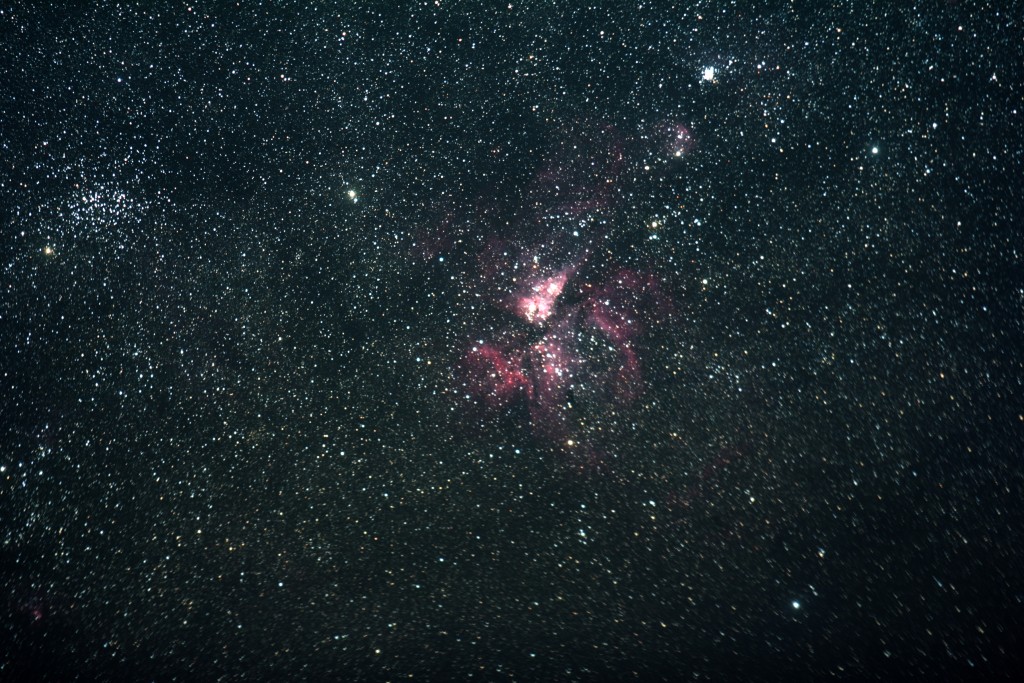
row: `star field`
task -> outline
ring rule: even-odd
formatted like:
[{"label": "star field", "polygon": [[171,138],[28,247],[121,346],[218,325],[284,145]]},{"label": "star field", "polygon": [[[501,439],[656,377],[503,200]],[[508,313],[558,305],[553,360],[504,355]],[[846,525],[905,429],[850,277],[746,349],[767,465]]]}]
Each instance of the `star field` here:
[{"label": "star field", "polygon": [[1001,678],[1020,671],[1024,629],[1021,531],[1024,341],[1020,19],[989,3],[919,2],[905,6],[618,3],[607,5],[428,2],[389,3],[42,6],[17,2],[0,7],[0,603],[0,680],[857,680]]}]

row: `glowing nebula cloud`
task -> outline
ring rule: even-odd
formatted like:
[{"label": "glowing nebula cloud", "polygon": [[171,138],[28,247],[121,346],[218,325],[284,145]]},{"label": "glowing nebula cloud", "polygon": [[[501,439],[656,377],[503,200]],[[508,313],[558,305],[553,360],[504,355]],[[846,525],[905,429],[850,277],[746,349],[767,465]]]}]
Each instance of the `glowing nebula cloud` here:
[{"label": "glowing nebula cloud", "polygon": [[[518,222],[508,235],[489,237],[478,257],[477,292],[495,310],[509,315],[505,323],[467,346],[462,363],[462,395],[489,410],[506,412],[523,405],[533,433],[543,443],[558,450],[577,449],[594,454],[599,448],[584,429],[636,400],[645,390],[639,347],[640,336],[673,308],[655,276],[624,267],[582,276],[595,246],[607,239],[611,224],[599,219],[614,205],[615,185],[624,166],[622,137],[606,126],[596,135],[560,141],[524,193],[527,209],[518,212]],[[693,139],[685,125],[659,128],[667,142],[661,153],[673,157],[692,148]]]}]

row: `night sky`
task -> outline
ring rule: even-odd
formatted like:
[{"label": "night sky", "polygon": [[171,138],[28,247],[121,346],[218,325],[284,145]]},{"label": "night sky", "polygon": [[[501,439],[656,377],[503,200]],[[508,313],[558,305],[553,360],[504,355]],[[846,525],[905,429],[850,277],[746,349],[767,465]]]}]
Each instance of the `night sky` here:
[{"label": "night sky", "polygon": [[856,680],[1002,678],[1024,666],[1024,267],[1023,25],[1014,3],[898,2],[647,3],[441,2],[211,4],[0,4],[0,680]]}]

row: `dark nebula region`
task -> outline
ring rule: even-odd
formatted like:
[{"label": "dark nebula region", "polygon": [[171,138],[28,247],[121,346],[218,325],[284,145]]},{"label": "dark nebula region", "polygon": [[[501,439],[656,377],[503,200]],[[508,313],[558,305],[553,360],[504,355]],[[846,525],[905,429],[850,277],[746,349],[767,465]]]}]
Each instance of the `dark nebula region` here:
[{"label": "dark nebula region", "polygon": [[[604,444],[590,426],[629,407],[645,391],[643,345],[645,335],[667,321],[674,308],[666,289],[652,271],[615,264],[607,245],[631,226],[618,226],[616,209],[624,180],[646,148],[625,139],[613,126],[591,126],[589,134],[568,134],[546,155],[521,197],[521,206],[512,207],[477,255],[475,275],[481,297],[501,321],[467,342],[461,363],[462,396],[483,406],[493,416],[508,412],[523,415],[538,443],[581,458],[584,463],[601,459]],[[662,157],[679,159],[692,149],[694,140],[687,126],[660,125],[650,137],[656,141],[653,152]]]}]

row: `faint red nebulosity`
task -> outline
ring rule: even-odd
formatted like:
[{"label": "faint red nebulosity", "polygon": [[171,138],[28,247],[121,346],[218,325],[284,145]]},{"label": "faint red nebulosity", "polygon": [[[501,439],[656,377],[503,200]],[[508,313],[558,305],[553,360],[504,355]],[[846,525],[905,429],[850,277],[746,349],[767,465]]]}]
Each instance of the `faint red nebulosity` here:
[{"label": "faint red nebulosity", "polygon": [[629,343],[644,332],[644,320],[662,321],[673,313],[672,302],[664,293],[656,278],[651,274],[622,269],[594,290],[586,303],[589,318],[609,339],[617,343]]},{"label": "faint red nebulosity", "polygon": [[464,385],[470,396],[481,401],[490,408],[498,408],[507,406],[520,396],[529,397],[532,393],[532,387],[522,368],[522,350],[504,348],[497,343],[485,342],[473,346],[467,351],[463,363],[465,381]]},{"label": "faint red nebulosity", "polygon": [[529,407],[532,425],[537,433],[548,438],[556,444],[563,445],[570,439],[568,393],[577,376],[578,356],[570,347],[572,335],[575,328],[576,315],[573,310],[558,319],[542,338],[531,346],[528,352],[529,372],[532,382],[529,397]]},{"label": "faint red nebulosity", "polygon": [[[643,321],[656,321],[672,309],[653,276],[622,269],[600,286],[590,288],[582,300],[560,305],[558,298],[569,277],[566,270],[556,278],[540,280],[538,287],[549,287],[544,305],[518,310],[523,321],[543,327],[543,335],[530,343],[523,335],[507,337],[504,342],[477,342],[468,349],[464,363],[467,370],[469,395],[491,408],[505,408],[519,400],[526,401],[533,430],[540,437],[560,447],[573,445],[573,403],[570,396],[574,389],[588,383],[608,387],[602,396],[621,407],[633,403],[643,392],[643,375],[636,345],[645,328]],[[585,363],[578,340],[583,332],[603,338],[613,353],[596,368]]]},{"label": "faint red nebulosity", "polygon": [[625,160],[623,136],[611,125],[594,127],[584,126],[577,129],[564,131],[549,153],[545,164],[534,178],[527,192],[527,203],[538,218],[556,214],[564,216],[576,217],[602,209],[613,203],[616,184],[623,169]]},{"label": "faint red nebulosity", "polygon": [[[466,394],[487,408],[504,411],[517,403],[526,406],[532,431],[540,441],[581,460],[583,470],[598,471],[608,461],[595,429],[586,429],[637,399],[645,389],[639,349],[644,332],[673,312],[671,303],[654,275],[633,269],[590,272],[591,281],[580,275],[590,258],[612,230],[604,212],[617,196],[616,183],[624,167],[623,138],[610,125],[562,136],[523,194],[524,207],[502,222],[508,228],[487,236],[479,253],[475,293],[484,302],[513,316],[492,330],[489,339],[468,345],[463,362]],[[675,142],[693,142],[688,132]]]}]

